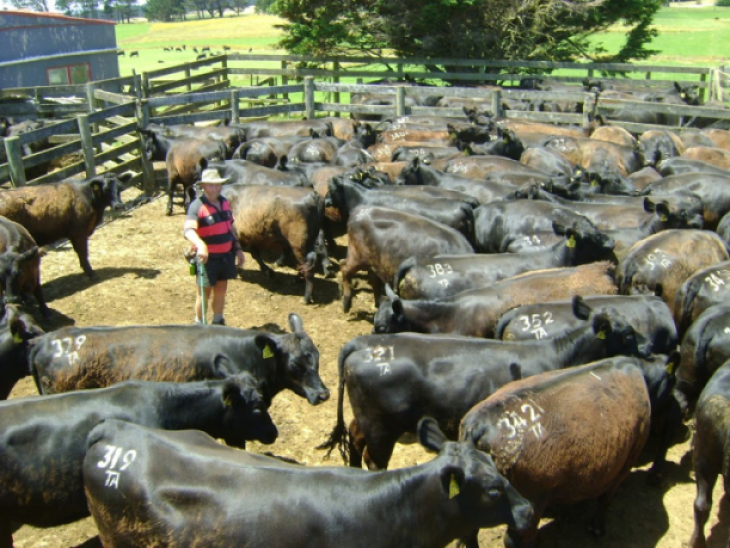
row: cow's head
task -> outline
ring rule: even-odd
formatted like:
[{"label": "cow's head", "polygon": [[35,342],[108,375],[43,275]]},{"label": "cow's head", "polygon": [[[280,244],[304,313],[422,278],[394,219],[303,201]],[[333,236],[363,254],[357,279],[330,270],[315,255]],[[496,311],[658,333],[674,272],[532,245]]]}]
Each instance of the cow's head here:
[{"label": "cow's head", "polygon": [[507,524],[510,528],[522,531],[529,528],[533,515],[531,503],[521,495],[497,469],[492,459],[488,454],[477,449],[471,440],[457,442],[449,441],[439,427],[438,423],[432,417],[424,417],[418,422],[417,431],[419,441],[425,449],[439,455],[429,464],[438,468],[441,491],[433,494],[442,497],[444,502],[453,501],[457,503],[461,514],[467,521],[462,525],[466,530],[470,527],[475,529]]},{"label": "cow's head", "polygon": [[572,264],[582,264],[606,259],[608,254],[612,252],[615,246],[613,239],[595,228],[591,227],[580,226],[580,223],[574,223],[570,226],[566,227],[558,222],[553,222],[553,230],[555,234],[563,235],[566,249],[571,259]]},{"label": "cow's head", "polygon": [[38,335],[43,334],[43,330],[38,326],[28,314],[21,313],[15,305],[6,305],[4,315],[0,322],[0,400],[6,400],[17,381],[29,375],[28,359],[29,341]]},{"label": "cow's head", "polygon": [[604,356],[608,357],[618,355],[645,357],[650,356],[650,341],[635,330],[633,326],[614,308],[607,308],[598,312],[593,311],[580,296],[575,296],[572,302],[574,315],[579,319],[591,321],[595,338],[601,341],[604,347]]},{"label": "cow's head", "polygon": [[110,172],[105,173],[94,177],[86,181],[92,192],[92,201],[94,205],[103,209],[107,206],[116,211],[123,210],[125,207],[121,198],[122,185],[127,182],[132,178],[133,174],[129,172],[124,173],[120,175]]},{"label": "cow's head", "polygon": [[397,333],[409,330],[409,324],[405,317],[402,301],[393,291],[390,285],[386,283],[385,288],[385,295],[381,300],[377,311],[374,317],[374,325],[372,333],[376,334]]},{"label": "cow's head", "polygon": [[263,332],[255,336],[255,343],[261,350],[263,357],[276,360],[277,375],[283,383],[283,388],[288,388],[298,395],[306,399],[311,405],[317,405],[329,399],[330,391],[324,384],[319,374],[319,351],[309,336],[304,330],[301,317],[292,312],[289,316],[289,323],[292,333],[283,335],[275,335]]},{"label": "cow's head", "polygon": [[267,410],[268,406],[263,395],[258,381],[248,373],[235,374],[222,381],[222,398],[224,409],[222,432],[217,432],[217,437],[221,437],[230,446],[245,448],[246,441],[255,440],[265,444],[272,444],[278,436],[278,431],[272,419]]},{"label": "cow's head", "polygon": [[16,304],[22,304],[21,284],[24,278],[24,273],[28,272],[29,276],[34,263],[37,270],[39,259],[39,248],[35,246],[23,252],[19,252],[17,246],[12,246],[3,253],[0,257],[0,283],[4,290],[5,303]]}]

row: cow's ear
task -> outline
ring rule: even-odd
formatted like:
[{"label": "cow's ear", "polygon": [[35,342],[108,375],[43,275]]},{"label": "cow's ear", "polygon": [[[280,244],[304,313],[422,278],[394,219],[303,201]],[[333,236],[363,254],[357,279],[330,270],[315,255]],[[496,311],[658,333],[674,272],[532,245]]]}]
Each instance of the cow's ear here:
[{"label": "cow's ear", "polygon": [[674,84],[674,88],[678,93],[682,93],[683,91],[679,83],[675,81]]},{"label": "cow's ear", "polygon": [[644,209],[646,212],[653,213],[656,209],[656,204],[652,201],[650,197],[646,196],[644,199],[644,204],[643,202]]},{"label": "cow's ear", "polygon": [[591,307],[588,305],[580,295],[573,296],[572,304],[572,308],[574,315],[578,318],[582,320],[586,320],[589,318],[592,311]]},{"label": "cow's ear", "polygon": [[669,220],[669,215],[670,211],[668,205],[665,203],[661,202],[656,204],[656,211],[659,216],[661,221],[665,222]]},{"label": "cow's ear", "polygon": [[440,428],[437,422],[434,418],[425,415],[419,422],[417,428],[417,434],[419,442],[425,449],[431,452],[436,453],[440,452],[444,445],[448,440]]},{"label": "cow's ear", "polygon": [[661,283],[657,283],[654,290],[655,296],[660,297],[662,297],[663,293],[663,286]]},{"label": "cow's ear", "polygon": [[562,235],[566,233],[566,229],[564,225],[556,221],[553,221],[552,224],[553,232],[557,235]]},{"label": "cow's ear", "polygon": [[213,378],[218,379],[223,379],[229,376],[229,372],[233,371],[233,367],[231,366],[230,361],[226,356],[219,354],[214,357],[213,362]]},{"label": "cow's ear", "polygon": [[103,189],[103,181],[102,181],[98,179],[93,179],[91,182],[91,187],[94,194],[97,195],[101,194]]},{"label": "cow's ear", "polygon": [[263,359],[275,358],[279,348],[277,340],[268,333],[259,333],[254,338],[254,342],[261,353]]},{"label": "cow's ear", "polygon": [[225,406],[233,406],[241,397],[242,392],[240,382],[234,377],[230,377],[225,383],[222,392],[222,400]]},{"label": "cow's ear", "polygon": [[677,350],[670,352],[665,363],[665,369],[667,374],[671,377],[675,376],[676,371],[680,363],[681,357],[680,353]]},{"label": "cow's ear", "polygon": [[298,314],[291,312],[288,317],[289,325],[292,332],[304,332],[303,322],[301,318]]},{"label": "cow's ear", "polygon": [[452,465],[447,465],[441,472],[441,482],[445,493],[448,493],[448,498],[451,499],[459,495],[463,489],[464,484],[466,480],[466,476],[463,468]]},{"label": "cow's ear", "polygon": [[604,314],[599,314],[594,317],[593,328],[596,338],[600,339],[605,340],[612,331],[612,328],[609,317]]}]

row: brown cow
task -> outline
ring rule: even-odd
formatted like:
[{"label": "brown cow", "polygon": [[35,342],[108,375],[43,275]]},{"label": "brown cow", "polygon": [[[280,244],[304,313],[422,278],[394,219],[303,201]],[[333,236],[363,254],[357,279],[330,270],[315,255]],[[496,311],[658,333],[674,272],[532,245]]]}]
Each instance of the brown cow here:
[{"label": "brown cow", "polygon": [[617,290],[613,280],[613,265],[608,262],[597,262],[586,265],[537,271],[523,274],[497,282],[488,288],[464,291],[453,296],[439,300],[402,300],[386,285],[387,298],[382,301],[374,319],[374,333],[392,333],[408,331],[426,333],[449,333],[488,338],[494,338],[497,321],[504,312],[516,306],[565,299],[578,295],[614,295]]},{"label": "brown cow", "polygon": [[224,186],[222,193],[230,202],[234,217],[234,226],[243,247],[250,252],[259,265],[262,272],[267,273],[269,277],[273,276],[273,270],[264,263],[261,257],[261,250],[274,249],[280,252],[290,248],[305,280],[304,303],[313,303],[312,295],[314,272],[317,260],[315,246],[322,224],[324,201],[316,192],[308,188],[294,187],[233,184]]},{"label": "brown cow", "polygon": [[[461,421],[460,440],[473,442],[477,447],[491,455],[501,473],[532,503],[535,512],[531,528],[519,532],[508,528],[505,544],[512,546],[534,546],[540,521],[546,506],[598,498],[599,506],[589,530],[598,536],[604,535],[604,519],[609,502],[636,462],[650,433],[651,406],[641,362],[634,358],[616,357],[569,369],[544,373],[508,384],[469,411]],[[475,537],[468,546],[477,546]]]},{"label": "brown cow", "polygon": [[131,172],[120,175],[108,172],[85,180],[67,180],[55,183],[24,187],[0,192],[0,215],[25,227],[39,247],[67,238],[71,241],[73,248],[78,256],[81,268],[91,278],[95,277],[88,259],[88,239],[103,219],[104,210],[108,207],[118,211],[124,208],[120,195],[122,184],[132,177]]},{"label": "brown cow", "polygon": [[711,306],[727,302],[730,297],[730,261],[724,261],[696,271],[693,275],[686,279],[675,295],[675,316],[678,320],[677,327],[681,337],[686,330],[702,312]]},{"label": "brown cow", "polygon": [[635,147],[637,143],[637,139],[629,132],[625,129],[617,126],[600,126],[589,137],[592,139],[609,142],[622,146],[629,147]]},{"label": "brown cow", "polygon": [[684,158],[703,161],[724,169],[730,169],[730,151],[721,148],[700,146],[695,146],[686,149],[680,156]]}]

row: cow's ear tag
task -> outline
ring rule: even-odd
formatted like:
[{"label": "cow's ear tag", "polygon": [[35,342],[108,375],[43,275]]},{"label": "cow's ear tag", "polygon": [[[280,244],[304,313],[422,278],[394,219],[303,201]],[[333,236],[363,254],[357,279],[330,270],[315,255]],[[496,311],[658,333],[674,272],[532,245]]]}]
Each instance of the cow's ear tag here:
[{"label": "cow's ear tag", "polygon": [[680,94],[680,97],[683,99],[687,98],[686,97],[686,92],[685,94],[684,92]]},{"label": "cow's ear tag", "polygon": [[667,363],[665,368],[666,372],[669,376],[673,376],[677,367],[678,364],[673,360],[672,360]]},{"label": "cow's ear tag", "polygon": [[232,406],[232,400],[230,396],[231,395],[226,395],[223,400],[224,405],[228,406]]},{"label": "cow's ear tag", "polygon": [[568,240],[566,244],[567,247],[570,248],[575,248],[576,246],[576,240],[574,235],[571,235]]},{"label": "cow's ear tag", "polygon": [[25,341],[24,340],[20,333],[15,333],[13,337],[13,341],[17,344],[21,344]]},{"label": "cow's ear tag", "polygon": [[668,221],[668,216],[666,214],[662,214],[660,217],[660,219],[663,223],[664,222]]},{"label": "cow's ear tag", "polygon": [[274,354],[270,346],[267,344],[264,349],[263,352],[263,358],[265,359],[270,358],[274,356]]},{"label": "cow's ear tag", "polygon": [[449,499],[451,499],[455,497],[460,493],[460,489],[454,474],[452,474],[451,477],[449,488]]},{"label": "cow's ear tag", "polygon": [[605,340],[606,338],[606,331],[604,330],[602,330],[598,332],[596,336],[598,339]]},{"label": "cow's ear tag", "polygon": [[95,194],[99,194],[101,190],[101,184],[98,182],[94,182],[96,183],[92,183],[92,188]]},{"label": "cow's ear tag", "polygon": [[590,186],[593,187],[598,187],[600,186],[598,181],[595,179],[594,178],[591,182]]}]

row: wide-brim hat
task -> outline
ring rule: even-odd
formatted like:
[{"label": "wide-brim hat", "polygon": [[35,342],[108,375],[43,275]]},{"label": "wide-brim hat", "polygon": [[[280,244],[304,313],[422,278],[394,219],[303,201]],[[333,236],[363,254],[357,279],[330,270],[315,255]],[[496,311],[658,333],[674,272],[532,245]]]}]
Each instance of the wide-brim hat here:
[{"label": "wide-brim hat", "polygon": [[201,180],[198,182],[201,184],[222,184],[230,180],[226,178],[222,178],[218,170],[212,168],[210,169],[205,169],[202,173]]}]

